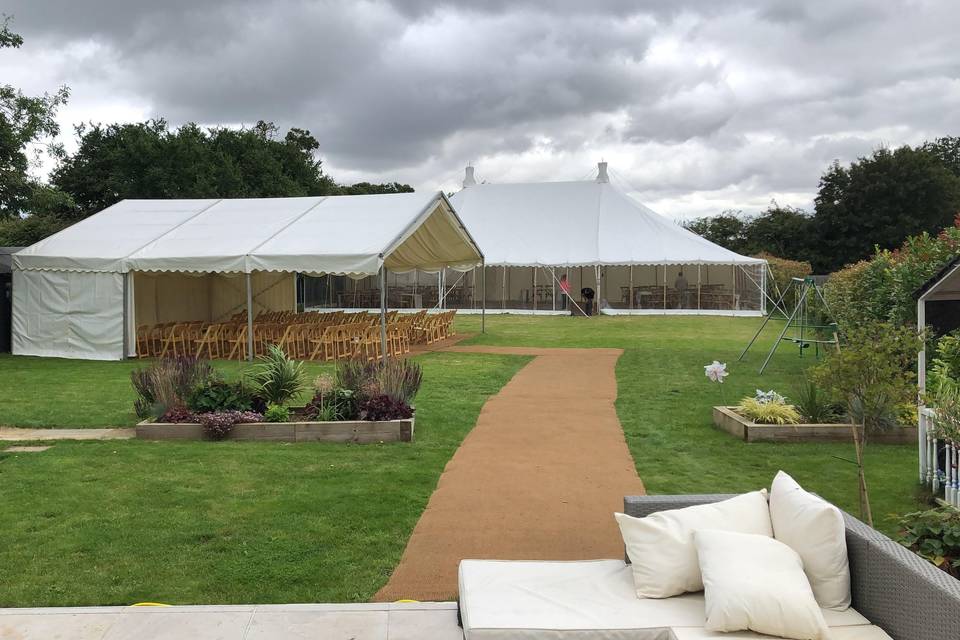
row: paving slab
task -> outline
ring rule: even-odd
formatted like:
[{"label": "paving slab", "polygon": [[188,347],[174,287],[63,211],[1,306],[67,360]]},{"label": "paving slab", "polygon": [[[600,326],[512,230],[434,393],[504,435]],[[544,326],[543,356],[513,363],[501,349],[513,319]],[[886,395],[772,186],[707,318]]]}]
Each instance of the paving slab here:
[{"label": "paving slab", "polygon": [[3,452],[18,453],[31,453],[42,452],[47,450],[51,448],[51,446],[28,446],[10,446],[4,449]]},{"label": "paving slab", "polygon": [[288,604],[278,605],[216,605],[160,607],[87,607],[0,609],[0,640],[301,640],[464,640],[457,622],[457,604],[452,602],[429,603]]},{"label": "paving slab", "polygon": [[4,427],[0,426],[0,441],[37,441],[60,440],[104,440],[131,439],[135,437],[135,430],[131,428],[56,429]]}]

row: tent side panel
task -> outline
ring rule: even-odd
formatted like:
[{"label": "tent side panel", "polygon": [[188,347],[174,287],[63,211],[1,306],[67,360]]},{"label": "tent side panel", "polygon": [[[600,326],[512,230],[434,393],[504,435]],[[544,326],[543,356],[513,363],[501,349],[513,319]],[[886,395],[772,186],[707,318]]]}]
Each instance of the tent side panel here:
[{"label": "tent side panel", "polygon": [[119,273],[47,271],[27,271],[15,270],[13,274],[13,354],[101,360],[120,360],[123,356],[123,276]]},{"label": "tent side panel", "polygon": [[[253,299],[253,310],[255,315],[267,311],[287,311],[295,309],[296,302],[294,284],[295,274],[288,272],[253,272],[252,277]],[[210,292],[210,321],[217,322],[229,320],[231,316],[243,312],[246,307],[246,288],[245,279],[242,274],[213,274]]]},{"label": "tent side panel", "polygon": [[138,325],[152,325],[160,323],[210,320],[210,299],[211,277],[206,274],[200,275],[177,273],[158,273],[134,272],[134,294],[136,310],[136,320]]}]

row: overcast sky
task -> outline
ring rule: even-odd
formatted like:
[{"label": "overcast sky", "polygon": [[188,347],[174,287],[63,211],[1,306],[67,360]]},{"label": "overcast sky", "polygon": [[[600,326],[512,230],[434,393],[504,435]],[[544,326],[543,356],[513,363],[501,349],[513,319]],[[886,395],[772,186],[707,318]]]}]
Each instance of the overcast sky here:
[{"label": "overcast sky", "polygon": [[234,126],[263,119],[308,129],[319,139],[326,170],[340,182],[397,180],[421,189],[457,189],[466,162],[476,165],[478,178],[496,183],[593,178],[598,159],[609,160],[615,182],[667,217],[686,218],[733,208],[757,212],[775,197],[780,203],[809,207],[821,173],[835,157],[848,162],[882,144],[893,146],[960,132],[960,5],[954,0],[666,0],[645,2],[604,0],[472,0],[468,2],[316,2],[288,0],[6,0],[3,9],[26,40],[22,50],[0,52],[0,79],[33,94],[68,84],[73,95],[60,117],[69,149],[73,124],[84,121],[111,122],[163,117],[171,122]]}]

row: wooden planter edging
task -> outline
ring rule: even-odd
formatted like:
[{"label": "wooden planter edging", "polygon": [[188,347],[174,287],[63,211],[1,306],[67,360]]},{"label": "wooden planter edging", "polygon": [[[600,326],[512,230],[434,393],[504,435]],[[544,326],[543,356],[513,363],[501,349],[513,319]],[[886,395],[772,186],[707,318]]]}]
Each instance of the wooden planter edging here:
[{"label": "wooden planter edging", "polygon": [[[267,423],[244,423],[234,425],[226,440],[250,440],[292,442],[346,442],[363,444],[386,442],[412,442],[414,432],[414,418],[389,421],[346,421]],[[202,425],[197,423],[160,423],[144,421],[137,424],[135,430],[137,439],[156,440],[206,440]]]},{"label": "wooden planter edging", "polygon": [[[713,406],[713,422],[716,427],[748,442],[852,442],[851,428],[849,424],[809,424],[775,425],[755,423],[735,412],[733,407]],[[887,432],[869,435],[869,443],[902,444],[916,444],[918,436],[917,426],[904,426]]]}]

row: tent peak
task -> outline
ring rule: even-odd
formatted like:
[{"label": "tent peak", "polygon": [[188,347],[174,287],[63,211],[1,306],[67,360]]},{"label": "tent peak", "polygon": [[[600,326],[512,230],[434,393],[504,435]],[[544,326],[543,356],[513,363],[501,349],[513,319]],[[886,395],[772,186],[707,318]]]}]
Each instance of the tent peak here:
[{"label": "tent peak", "polygon": [[464,179],[462,183],[463,189],[477,184],[474,173],[475,169],[472,165],[467,165],[465,168],[465,175]]},{"label": "tent peak", "polygon": [[608,164],[606,161],[599,161],[597,167],[598,165],[598,174],[596,180],[597,183],[610,183],[609,177],[607,172]]}]

